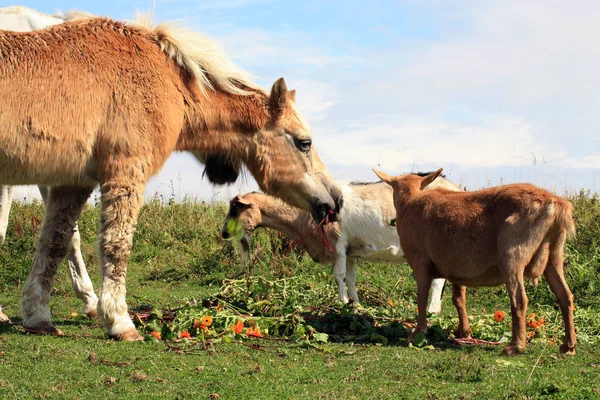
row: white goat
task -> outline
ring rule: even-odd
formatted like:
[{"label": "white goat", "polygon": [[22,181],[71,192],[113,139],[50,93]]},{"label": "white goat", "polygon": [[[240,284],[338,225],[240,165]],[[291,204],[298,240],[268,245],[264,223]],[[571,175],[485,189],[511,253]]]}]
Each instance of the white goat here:
[{"label": "white goat", "polygon": [[[278,230],[294,241],[299,241],[298,246],[305,250],[317,262],[324,264],[334,263],[333,273],[338,287],[340,300],[346,303],[351,299],[358,302],[359,298],[356,289],[356,262],[360,260],[378,263],[399,264],[406,262],[395,228],[389,224],[396,215],[393,200],[393,189],[383,181],[376,183],[355,183],[340,185],[344,199],[344,206],[340,213],[340,222],[327,225],[325,231],[334,251],[330,252],[324,244],[322,236],[312,233],[316,226],[308,213],[292,207],[273,197],[258,193],[251,193],[237,196],[230,201],[230,208],[222,230],[223,239],[231,239],[236,233],[231,231],[231,226],[240,226],[247,234],[259,227],[266,227]],[[438,279],[433,282],[431,289],[431,299],[427,308],[429,312],[437,313],[441,312],[441,301],[444,279]],[[443,178],[438,178],[430,187],[443,187],[449,190],[460,191],[459,187]],[[243,251],[248,252],[249,248],[247,237],[242,238]]]}]

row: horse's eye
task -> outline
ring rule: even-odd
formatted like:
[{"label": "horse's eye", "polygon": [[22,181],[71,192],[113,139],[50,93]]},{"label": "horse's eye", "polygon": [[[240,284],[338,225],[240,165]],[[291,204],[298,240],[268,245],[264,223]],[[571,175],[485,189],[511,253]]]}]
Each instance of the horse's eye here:
[{"label": "horse's eye", "polygon": [[311,148],[312,142],[310,139],[303,139],[305,140],[297,139],[295,138],[294,140],[296,147],[300,150],[304,152],[309,152]]}]

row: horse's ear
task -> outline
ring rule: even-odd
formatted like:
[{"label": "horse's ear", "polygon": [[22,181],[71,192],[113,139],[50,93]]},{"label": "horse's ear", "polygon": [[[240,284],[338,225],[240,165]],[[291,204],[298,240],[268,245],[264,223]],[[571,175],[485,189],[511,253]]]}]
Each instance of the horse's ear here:
[{"label": "horse's ear", "polygon": [[421,190],[423,190],[430,184],[442,173],[443,169],[444,168],[441,168],[436,171],[431,173],[423,178],[422,182],[421,183]]},{"label": "horse's ear", "polygon": [[374,172],[382,181],[387,183],[391,185],[392,183],[392,177],[389,175],[383,172],[373,169]]},{"label": "horse's ear", "polygon": [[269,102],[272,117],[281,115],[287,104],[288,98],[288,93],[287,86],[283,77],[277,80],[272,87]]},{"label": "horse's ear", "polygon": [[296,91],[295,89],[288,91],[288,99],[292,101],[292,102],[296,102]]}]

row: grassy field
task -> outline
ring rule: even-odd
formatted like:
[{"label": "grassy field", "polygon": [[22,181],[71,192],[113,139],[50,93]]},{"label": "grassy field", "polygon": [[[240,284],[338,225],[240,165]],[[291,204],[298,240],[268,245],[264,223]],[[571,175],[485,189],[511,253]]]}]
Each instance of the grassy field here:
[{"label": "grassy field", "polygon": [[[367,264],[359,266],[359,293],[363,301],[361,307],[337,304],[337,292],[330,268],[316,264],[275,233],[263,232],[253,237],[253,259],[249,268],[242,265],[234,251],[220,240],[219,233],[226,208],[218,205],[150,202],[144,207],[136,234],[128,277],[128,304],[140,316],[140,328],[153,340],[137,343],[123,343],[107,340],[95,321],[89,321],[78,314],[82,306],[72,293],[66,267],[59,271],[51,303],[55,324],[68,335],[62,338],[27,335],[18,324],[18,299],[32,262],[35,240],[43,214],[42,204],[14,204],[7,240],[0,250],[0,303],[15,325],[0,325],[0,398],[8,398],[274,398],[364,399],[369,398],[553,398],[576,399],[600,398],[600,201],[587,192],[572,197],[579,236],[567,245],[566,260],[567,278],[576,299],[577,356],[566,358],[557,353],[563,329],[554,296],[544,281],[536,288],[528,285],[532,321],[544,321],[543,325],[530,329],[531,340],[524,355],[514,358],[499,357],[501,346],[457,345],[448,334],[456,324],[455,312],[447,290],[441,316],[431,318],[429,334],[414,347],[405,344],[411,321],[415,321],[415,283],[408,267]],[[496,310],[509,311],[509,302],[504,288],[469,289],[468,306],[476,338],[500,342],[510,339],[509,318],[497,323],[492,316]],[[98,209],[89,206],[80,221],[84,256],[97,289],[100,275],[94,243],[98,222]],[[263,339],[230,332],[232,323],[241,320],[260,329]],[[194,321],[208,315],[213,316],[212,332],[193,327]],[[155,330],[170,340],[155,340],[148,334]],[[183,331],[191,333],[192,339],[177,339]]]}]

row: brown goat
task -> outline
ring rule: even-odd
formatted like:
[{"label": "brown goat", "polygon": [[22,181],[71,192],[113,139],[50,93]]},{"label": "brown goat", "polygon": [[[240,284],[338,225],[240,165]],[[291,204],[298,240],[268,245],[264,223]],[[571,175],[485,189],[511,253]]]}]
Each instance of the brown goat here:
[{"label": "brown goat", "polygon": [[425,177],[411,175],[391,176],[375,170],[376,175],[394,188],[394,202],[397,212],[397,230],[402,248],[416,277],[419,314],[417,327],[408,340],[427,329],[426,310],[427,296],[432,279],[442,277],[453,283],[453,302],[460,316],[456,337],[469,337],[471,332],[466,311],[466,286],[496,286],[505,283],[510,297],[513,329],[511,343],[502,350],[504,355],[517,355],[523,352],[526,342],[526,311],[528,302],[523,279],[537,279],[543,274],[557,297],[565,324],[565,339],[559,350],[566,354],[575,354],[576,338],[573,320],[573,297],[564,278],[563,263],[563,248],[567,236],[575,236],[571,202],[530,184],[513,184],[469,192],[454,192],[443,189],[423,191],[443,170],[439,170]]}]

